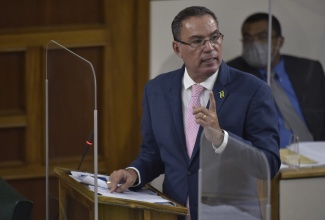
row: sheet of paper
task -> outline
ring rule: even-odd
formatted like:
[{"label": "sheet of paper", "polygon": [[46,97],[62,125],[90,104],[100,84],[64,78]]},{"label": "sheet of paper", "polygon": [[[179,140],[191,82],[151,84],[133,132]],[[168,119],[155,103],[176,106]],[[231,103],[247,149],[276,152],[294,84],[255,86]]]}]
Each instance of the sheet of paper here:
[{"label": "sheet of paper", "polygon": [[[304,156],[316,162],[316,163],[305,164],[301,164],[300,167],[311,167],[324,166],[325,164],[325,142],[323,141],[315,141],[313,142],[300,142],[299,145],[299,153]],[[288,165],[284,164],[281,164],[281,168],[280,169],[288,168]]]},{"label": "sheet of paper", "polygon": [[[122,193],[111,193],[108,188],[107,181],[109,180],[109,176],[105,175],[97,175],[98,177],[98,185],[97,192],[103,196],[106,196],[116,198],[117,198],[140,201],[152,203],[156,203],[176,206],[176,204],[170,201],[163,198],[152,191],[147,189],[143,189],[139,191],[135,192],[128,190]],[[86,185],[87,185],[90,190],[94,192],[94,180],[95,182],[94,174],[85,172],[73,171],[71,171],[71,173],[70,177],[71,177],[77,181]]]},{"label": "sheet of paper", "polygon": [[301,154],[306,156],[316,161],[317,161],[318,164],[323,165],[325,164],[325,142],[320,142],[320,141],[318,142],[300,142],[299,145],[299,150]]},{"label": "sheet of paper", "polygon": [[[85,172],[73,171],[71,171],[71,173],[70,177],[71,177],[77,181],[84,184],[90,185],[94,185],[95,181],[94,174]],[[98,179],[98,186],[104,188],[108,188],[107,183],[108,179],[109,181],[109,176],[105,175],[97,175]]]},{"label": "sheet of paper", "polygon": [[[281,149],[280,150],[280,156],[282,163],[288,164],[290,159],[290,157],[289,159],[291,153],[289,152],[294,152],[289,149],[285,148]],[[317,164],[317,161],[314,160],[300,153],[299,152],[299,157],[300,165],[311,164]],[[296,152],[295,155],[298,155]]]},{"label": "sheet of paper", "polygon": [[[136,192],[131,191],[127,190],[122,193],[111,193],[108,188],[106,188],[98,187],[98,193],[104,196],[110,197],[117,198],[132,200],[147,202],[152,203],[168,204],[177,205],[170,201],[163,198],[152,191],[147,189],[143,189]],[[94,191],[94,186],[90,185],[88,186],[91,191]]]}]

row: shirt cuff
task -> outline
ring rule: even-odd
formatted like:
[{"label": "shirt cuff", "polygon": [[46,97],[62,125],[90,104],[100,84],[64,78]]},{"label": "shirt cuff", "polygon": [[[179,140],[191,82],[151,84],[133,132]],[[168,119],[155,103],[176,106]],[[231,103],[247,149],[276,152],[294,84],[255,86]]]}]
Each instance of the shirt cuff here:
[{"label": "shirt cuff", "polygon": [[134,167],[128,167],[125,169],[134,169],[132,170],[136,171],[138,178],[136,182],[135,182],[133,186],[130,187],[135,187],[141,184],[141,179],[140,174],[138,170],[139,169],[137,169]]},{"label": "shirt cuff", "polygon": [[218,147],[214,146],[213,142],[212,145],[213,149],[214,147],[215,153],[220,154],[223,152],[226,147],[226,146],[228,142],[228,132],[224,130],[223,129],[224,135],[224,136],[222,144]]}]

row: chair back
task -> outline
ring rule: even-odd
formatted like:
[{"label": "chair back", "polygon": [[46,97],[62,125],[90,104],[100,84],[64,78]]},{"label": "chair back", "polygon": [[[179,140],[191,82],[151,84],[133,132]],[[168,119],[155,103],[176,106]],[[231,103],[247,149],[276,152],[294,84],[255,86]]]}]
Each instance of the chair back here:
[{"label": "chair back", "polygon": [[33,206],[33,202],[27,199],[18,192],[5,180],[0,177],[0,219],[3,220],[30,220],[31,218],[31,214]]}]

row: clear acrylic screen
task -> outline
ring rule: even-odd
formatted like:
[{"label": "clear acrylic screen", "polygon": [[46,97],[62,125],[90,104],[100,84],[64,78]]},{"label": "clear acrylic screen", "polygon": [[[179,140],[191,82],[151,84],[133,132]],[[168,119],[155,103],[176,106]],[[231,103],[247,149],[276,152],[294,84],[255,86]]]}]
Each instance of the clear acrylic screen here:
[{"label": "clear acrylic screen", "polygon": [[199,220],[221,220],[225,219],[230,220],[242,220],[269,219],[270,215],[270,175],[268,163],[264,153],[240,141],[229,136],[228,142],[224,151],[220,154],[216,153],[211,143],[205,137],[203,132],[201,139],[200,154],[199,187]]},{"label": "clear acrylic screen", "polygon": [[[46,194],[47,202],[47,220],[69,219],[68,207],[59,204],[59,194],[58,179],[54,172],[54,168],[63,168],[69,170],[79,170],[93,173],[97,173],[97,142],[97,131],[96,126],[97,122],[96,97],[96,80],[94,70],[90,62],[64,47],[54,41],[50,41],[47,48],[46,85],[47,90],[46,95],[46,121],[46,143],[47,153],[46,157],[47,169],[47,190]],[[94,194],[94,210],[97,210],[97,195]],[[86,141],[92,142],[92,145],[87,144]]]}]

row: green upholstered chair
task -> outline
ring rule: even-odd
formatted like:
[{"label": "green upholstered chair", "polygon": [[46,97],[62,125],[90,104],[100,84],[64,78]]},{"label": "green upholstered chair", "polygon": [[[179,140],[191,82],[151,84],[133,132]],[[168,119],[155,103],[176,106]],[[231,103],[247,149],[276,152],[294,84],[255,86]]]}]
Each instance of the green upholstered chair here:
[{"label": "green upholstered chair", "polygon": [[6,181],[0,177],[0,219],[3,220],[30,220],[31,218],[31,214],[33,207],[33,202],[27,199],[18,192]]}]

